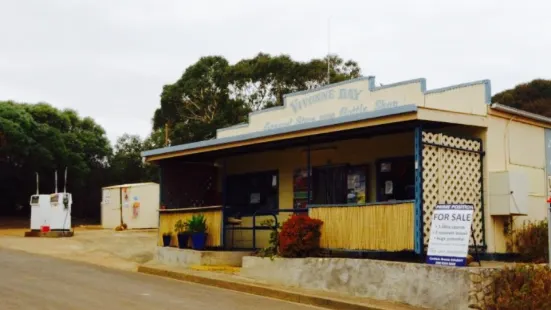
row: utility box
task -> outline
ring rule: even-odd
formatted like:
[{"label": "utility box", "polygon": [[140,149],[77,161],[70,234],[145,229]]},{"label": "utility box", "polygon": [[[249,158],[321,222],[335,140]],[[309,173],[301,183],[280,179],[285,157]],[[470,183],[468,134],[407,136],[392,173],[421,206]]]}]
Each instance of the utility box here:
[{"label": "utility box", "polygon": [[489,187],[490,211],[491,215],[498,216],[523,215],[528,215],[529,180],[525,173],[518,171],[500,171],[498,172],[490,172],[489,177]]},{"label": "utility box", "polygon": [[159,217],[158,213],[160,196],[159,187],[157,183],[149,182],[151,183],[142,183],[128,184],[105,187],[102,190],[101,215],[102,228],[112,229],[120,225],[121,219],[121,206],[122,208],[122,221],[126,224],[128,229],[135,229],[158,228],[159,224]]}]

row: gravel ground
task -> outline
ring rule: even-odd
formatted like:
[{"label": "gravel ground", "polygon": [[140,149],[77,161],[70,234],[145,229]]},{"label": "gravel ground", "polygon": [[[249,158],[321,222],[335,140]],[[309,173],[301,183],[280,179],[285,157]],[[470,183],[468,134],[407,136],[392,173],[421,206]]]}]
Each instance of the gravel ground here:
[{"label": "gravel ground", "polygon": [[156,244],[157,231],[128,231],[118,232],[111,230],[90,230],[76,228],[74,237],[68,238],[23,238],[26,229],[0,229],[0,247],[33,253],[86,262],[124,270],[135,271],[138,265],[152,260]]}]

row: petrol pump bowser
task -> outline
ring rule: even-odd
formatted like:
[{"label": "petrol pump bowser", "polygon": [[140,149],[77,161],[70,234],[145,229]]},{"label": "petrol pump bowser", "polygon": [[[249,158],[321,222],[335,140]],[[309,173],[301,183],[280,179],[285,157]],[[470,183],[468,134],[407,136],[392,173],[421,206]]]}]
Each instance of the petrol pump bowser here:
[{"label": "petrol pump bowser", "polygon": [[31,212],[30,229],[35,231],[39,231],[43,226],[45,227],[49,226],[50,222],[50,195],[44,194],[37,194],[31,196],[30,200]]},{"label": "petrol pump bowser", "polygon": [[64,193],[56,193],[49,195],[49,200],[51,207],[51,218],[50,229],[56,231],[69,231],[71,228],[71,218],[72,196],[70,193],[62,192]]}]

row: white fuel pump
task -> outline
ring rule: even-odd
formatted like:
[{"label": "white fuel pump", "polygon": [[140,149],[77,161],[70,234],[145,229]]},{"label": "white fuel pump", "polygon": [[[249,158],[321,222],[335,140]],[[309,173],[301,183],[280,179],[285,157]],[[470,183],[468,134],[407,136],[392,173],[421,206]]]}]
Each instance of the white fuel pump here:
[{"label": "white fuel pump", "polygon": [[67,177],[67,169],[65,169],[65,182],[64,189],[63,193],[58,193],[57,188],[57,170],[55,176],[55,193],[49,196],[49,200],[51,207],[51,217],[50,226],[51,230],[56,231],[71,231],[71,215],[72,199],[72,195],[66,191]]},{"label": "white fuel pump", "polygon": [[48,227],[50,219],[50,195],[46,194],[39,194],[39,176],[37,172],[36,174],[37,190],[36,194],[31,196],[30,200],[31,212],[30,227],[31,231],[38,231],[42,229],[42,227]]}]

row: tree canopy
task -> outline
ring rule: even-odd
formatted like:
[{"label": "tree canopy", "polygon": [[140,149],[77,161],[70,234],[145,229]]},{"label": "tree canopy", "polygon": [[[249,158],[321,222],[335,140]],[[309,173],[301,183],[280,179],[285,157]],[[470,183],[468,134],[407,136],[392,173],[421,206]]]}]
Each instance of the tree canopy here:
[{"label": "tree canopy", "polygon": [[[81,118],[74,110],[59,110],[45,103],[35,104],[22,104],[8,101],[0,103],[0,172],[0,191],[6,199],[2,202],[11,206],[27,202],[30,194],[36,191],[34,173],[38,172],[41,177],[40,188],[41,193],[54,193],[54,171],[57,170],[61,175],[66,167],[68,170],[68,188],[77,196],[83,200],[88,197],[87,189],[90,185],[91,178],[100,171],[105,171],[108,167],[108,161],[112,151],[104,130],[90,118]],[[74,209],[76,214],[86,215],[86,207],[76,204]],[[0,212],[10,210],[14,208],[0,208]],[[61,178],[57,188],[62,188]]]},{"label": "tree canopy", "polygon": [[115,145],[113,157],[111,158],[110,163],[111,173],[110,180],[112,184],[122,184],[148,182],[158,180],[158,174],[155,166],[151,164],[142,161],[141,152],[147,149],[155,148],[155,146],[151,144],[150,139],[143,140],[137,135],[124,134],[123,136],[119,137]]},{"label": "tree canopy", "polygon": [[551,117],[551,80],[536,79],[526,83],[520,84],[511,89],[506,90],[496,94],[492,98],[493,103],[499,103],[519,109],[549,117]]},{"label": "tree canopy", "polygon": [[[196,63],[188,67],[177,82],[163,86],[160,106],[155,112],[153,119],[153,131],[164,131],[168,125],[171,144],[177,144],[198,141],[215,138],[216,129],[247,121],[249,112],[283,104],[283,96],[288,93],[315,88],[327,83],[327,59],[315,59],[305,62],[296,61],[286,55],[273,56],[259,52],[255,57],[241,60],[231,66],[223,56],[209,56],[200,58]],[[337,56],[331,56],[329,60],[330,66],[330,82],[338,82],[360,76],[360,68],[354,60],[345,61]]]}]

